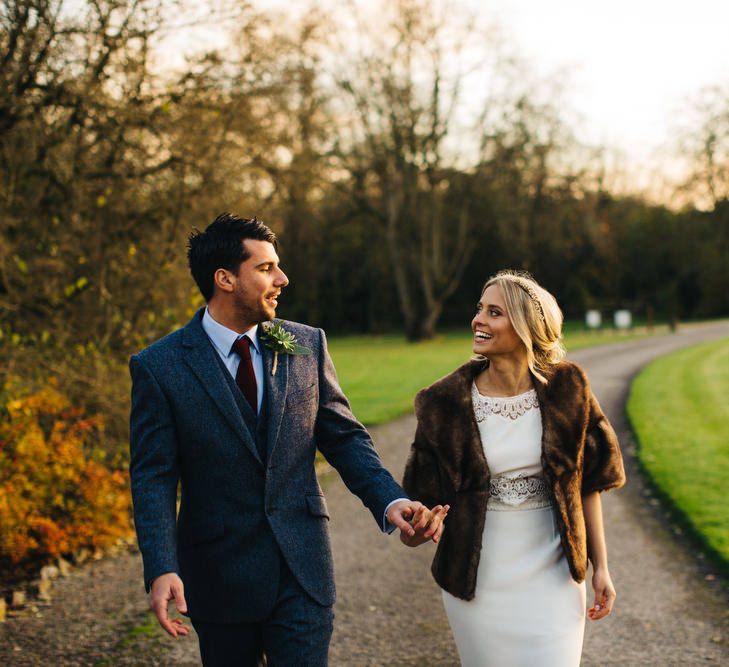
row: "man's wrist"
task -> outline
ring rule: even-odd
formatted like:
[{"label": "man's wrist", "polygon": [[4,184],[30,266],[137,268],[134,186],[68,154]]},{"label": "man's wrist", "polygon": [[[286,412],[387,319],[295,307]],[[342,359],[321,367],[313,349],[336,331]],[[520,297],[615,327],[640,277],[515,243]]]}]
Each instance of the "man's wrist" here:
[{"label": "man's wrist", "polygon": [[386,506],[383,517],[382,526],[383,531],[387,533],[391,533],[395,530],[396,526],[389,521],[389,511],[396,503],[401,502],[408,502],[411,500],[406,497],[401,497],[403,498],[398,498],[392,501]]},{"label": "man's wrist", "polygon": [[178,577],[179,577],[179,574],[175,571],[168,571],[155,576],[155,577],[150,580],[149,585],[150,590],[151,590],[155,583],[155,582],[161,578],[172,574]]}]

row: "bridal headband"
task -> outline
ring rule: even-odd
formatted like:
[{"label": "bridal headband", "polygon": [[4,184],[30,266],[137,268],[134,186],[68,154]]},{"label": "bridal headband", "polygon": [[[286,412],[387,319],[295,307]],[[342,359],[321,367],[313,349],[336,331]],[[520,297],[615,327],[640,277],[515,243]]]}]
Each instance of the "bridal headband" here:
[{"label": "bridal headband", "polygon": [[546,320],[543,307],[536,291],[528,281],[518,276],[511,276],[512,280],[527,293],[530,298],[535,305],[542,323],[546,323]]}]

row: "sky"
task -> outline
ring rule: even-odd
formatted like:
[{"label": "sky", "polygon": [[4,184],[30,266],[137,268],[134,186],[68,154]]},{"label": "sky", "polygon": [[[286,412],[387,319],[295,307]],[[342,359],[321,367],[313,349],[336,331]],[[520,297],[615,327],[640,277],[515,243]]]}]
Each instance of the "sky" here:
[{"label": "sky", "polygon": [[[691,101],[707,86],[729,87],[729,0],[450,0],[455,11],[470,12],[487,24],[496,24],[510,49],[524,59],[532,72],[543,78],[558,77],[563,83],[560,101],[568,105],[566,117],[578,119],[573,129],[577,138],[588,144],[606,147],[614,165],[627,174],[627,179],[638,189],[651,187],[656,178],[680,179],[679,167],[675,158],[675,138],[683,124],[688,122]],[[263,5],[293,12],[307,5],[297,0],[260,0]],[[337,0],[319,0],[322,7],[331,6]],[[371,6],[370,0],[354,0],[359,6]],[[216,6],[216,0],[208,0],[208,6]]]},{"label": "sky", "polygon": [[628,167],[642,179],[654,168],[671,175],[670,147],[678,129],[686,119],[691,101],[704,87],[720,85],[727,89],[729,83],[729,0],[530,0],[466,0],[464,4],[496,21],[504,31],[504,35],[540,75],[547,76],[568,69],[565,97],[582,118],[576,133],[587,142],[605,145],[623,154]]}]

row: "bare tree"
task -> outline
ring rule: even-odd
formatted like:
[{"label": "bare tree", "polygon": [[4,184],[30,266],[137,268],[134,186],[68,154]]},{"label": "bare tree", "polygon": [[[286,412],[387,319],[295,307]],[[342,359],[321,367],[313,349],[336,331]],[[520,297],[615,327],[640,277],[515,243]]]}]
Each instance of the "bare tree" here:
[{"label": "bare tree", "polygon": [[717,86],[703,90],[693,104],[688,116],[692,117],[691,123],[680,130],[679,150],[687,169],[688,177],[681,186],[681,190],[693,198],[698,205],[715,209],[723,203],[729,200],[729,88]]},{"label": "bare tree", "polygon": [[433,336],[445,302],[458,288],[474,247],[468,238],[474,223],[470,197],[475,180],[467,176],[479,161],[478,145],[483,123],[491,121],[490,114],[483,110],[494,102],[489,92],[495,81],[488,79],[499,56],[496,39],[474,28],[470,17],[460,16],[449,4],[407,0],[377,4],[377,19],[374,26],[361,17],[358,27],[362,42],[354,63],[347,61],[336,82],[350,104],[340,112],[349,122],[341,132],[338,150],[353,182],[353,195],[364,210],[382,225],[393,283],[397,291],[408,338],[415,340]]}]

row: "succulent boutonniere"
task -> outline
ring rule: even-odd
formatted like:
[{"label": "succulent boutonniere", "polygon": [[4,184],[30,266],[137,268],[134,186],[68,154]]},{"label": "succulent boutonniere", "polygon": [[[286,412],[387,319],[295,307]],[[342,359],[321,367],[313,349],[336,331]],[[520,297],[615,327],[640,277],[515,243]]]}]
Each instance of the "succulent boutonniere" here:
[{"label": "succulent boutonniere", "polygon": [[284,328],[281,323],[276,323],[266,322],[262,324],[262,331],[259,336],[263,344],[274,352],[274,357],[271,374],[275,376],[277,368],[278,354],[281,353],[295,355],[304,355],[311,354],[311,349],[298,344],[295,336]]}]

